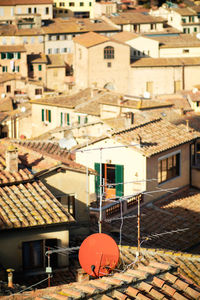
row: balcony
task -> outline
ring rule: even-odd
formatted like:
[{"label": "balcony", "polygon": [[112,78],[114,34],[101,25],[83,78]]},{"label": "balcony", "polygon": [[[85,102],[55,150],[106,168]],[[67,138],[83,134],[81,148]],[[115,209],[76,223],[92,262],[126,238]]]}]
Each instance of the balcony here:
[{"label": "balcony", "polygon": [[[121,198],[117,197],[111,200],[103,200],[102,203],[102,221],[110,219],[110,218],[120,216],[122,211],[123,216],[124,215],[125,215],[132,211],[132,210],[137,208],[138,201],[143,202],[143,192],[142,194],[141,192],[134,195],[129,196]],[[98,220],[99,218],[100,211],[99,204],[97,201],[91,203],[90,210],[90,214],[95,216]]]}]

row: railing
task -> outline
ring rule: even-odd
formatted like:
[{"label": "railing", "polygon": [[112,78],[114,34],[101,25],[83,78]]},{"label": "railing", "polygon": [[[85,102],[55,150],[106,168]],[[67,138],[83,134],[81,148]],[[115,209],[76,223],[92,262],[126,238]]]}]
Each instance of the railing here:
[{"label": "railing", "polygon": [[[128,197],[121,197],[123,198],[116,197],[115,199],[111,199],[114,200],[116,200],[111,202],[107,201],[103,201],[102,206],[102,220],[104,220],[111,217],[111,216],[118,215],[122,212],[123,214],[124,215],[130,212],[131,209],[135,207],[136,209],[138,201],[140,200],[140,204],[143,200],[143,193],[139,193]],[[99,215],[100,209],[98,206],[99,201],[94,203],[92,204],[94,205],[90,206],[90,212],[91,214],[95,214],[98,219]]]}]

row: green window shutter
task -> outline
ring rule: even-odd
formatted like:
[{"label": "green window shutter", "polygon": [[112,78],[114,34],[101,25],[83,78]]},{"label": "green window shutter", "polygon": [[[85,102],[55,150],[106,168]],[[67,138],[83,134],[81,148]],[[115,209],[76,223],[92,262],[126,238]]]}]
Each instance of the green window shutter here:
[{"label": "green window shutter", "polygon": [[78,116],[78,124],[80,124],[80,116]]},{"label": "green window shutter", "polygon": [[85,124],[88,123],[88,117],[86,115],[84,122]]},{"label": "green window shutter", "polygon": [[42,109],[42,120],[44,123],[44,109]]},{"label": "green window shutter", "polygon": [[123,185],[124,179],[124,166],[122,165],[115,165],[115,183],[123,183],[121,184],[116,185],[116,196],[123,196],[124,192],[124,183]]},{"label": "green window shutter", "polygon": [[41,71],[42,69],[42,65],[38,65],[38,70]]},{"label": "green window shutter", "polygon": [[95,175],[95,192],[98,197],[100,194],[100,163],[95,163],[94,167],[96,171],[98,174],[99,175]]},{"label": "green window shutter", "polygon": [[70,125],[70,116],[68,112],[67,115],[67,125]]},{"label": "green window shutter", "polygon": [[6,57],[5,53],[1,53],[1,59],[5,59]]},{"label": "green window shutter", "polygon": [[63,124],[63,113],[61,111],[61,127]]},{"label": "green window shutter", "polygon": [[51,124],[51,110],[48,110],[48,119]]},{"label": "green window shutter", "polygon": [[21,57],[21,53],[19,51],[17,54],[17,58],[20,59]]}]

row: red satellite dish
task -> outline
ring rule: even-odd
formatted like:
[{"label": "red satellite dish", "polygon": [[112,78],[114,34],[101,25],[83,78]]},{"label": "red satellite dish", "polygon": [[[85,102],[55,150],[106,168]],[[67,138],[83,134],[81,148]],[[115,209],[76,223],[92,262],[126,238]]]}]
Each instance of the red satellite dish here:
[{"label": "red satellite dish", "polygon": [[105,234],[101,233],[97,233],[91,235],[85,239],[81,245],[79,252],[79,261],[81,266],[85,272],[92,276],[97,277],[106,275],[110,273],[116,266],[118,262],[119,258],[119,249],[115,241],[109,236]]}]

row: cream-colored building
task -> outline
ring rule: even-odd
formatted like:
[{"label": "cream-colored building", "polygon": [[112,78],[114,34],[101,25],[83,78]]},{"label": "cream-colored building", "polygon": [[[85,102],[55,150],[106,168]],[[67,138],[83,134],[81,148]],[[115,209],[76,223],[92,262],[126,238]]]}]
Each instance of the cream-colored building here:
[{"label": "cream-colored building", "polygon": [[[141,124],[137,126],[133,126],[114,133],[109,137],[105,137],[96,141],[88,146],[83,146],[80,151],[76,153],[76,161],[96,170],[98,174],[90,183],[90,191],[96,193],[97,199],[100,199],[102,194],[103,205],[109,202],[110,198],[115,198],[123,201],[124,211],[137,203],[136,201],[132,201],[135,195],[143,194],[143,200],[146,202],[163,197],[168,194],[166,190],[178,190],[189,186],[193,180],[190,174],[191,165],[190,158],[190,144],[194,143],[198,135],[192,132],[188,132],[186,127],[180,128],[161,119],[155,119],[155,120]],[[88,161],[88,151],[83,150],[89,150],[90,158]],[[113,207],[118,204],[112,202]],[[103,187],[100,194],[100,186]]]},{"label": "cream-colored building", "polygon": [[160,32],[164,31],[164,27],[163,27],[166,22],[167,21],[160,17],[155,17],[150,15],[146,15],[141,13],[133,12],[125,12],[121,13],[117,13],[116,15],[108,16],[108,20],[115,25],[122,31],[128,31],[136,33],[151,33]]},{"label": "cream-colored building", "polygon": [[153,16],[161,17],[167,20],[168,24],[173,27],[179,30],[180,32],[185,33],[191,34],[192,33],[199,33],[200,31],[200,25],[199,18],[198,13],[199,15],[200,10],[199,6],[195,6],[182,8],[169,8],[164,4],[163,6],[156,10],[151,10],[150,13]]},{"label": "cream-colored building", "polygon": [[67,17],[86,18],[93,18],[94,16],[94,6],[95,0],[83,0],[85,1],[72,0],[66,1],[62,0],[54,0],[54,17]]},{"label": "cream-colored building", "polygon": [[109,15],[117,13],[117,4],[116,2],[108,1],[101,1],[99,2],[95,2],[94,5],[94,17],[99,17],[103,15]]},{"label": "cream-colored building", "polygon": [[15,19],[16,16],[23,14],[29,15],[30,14],[40,14],[43,21],[44,20],[49,20],[53,18],[53,9],[52,11],[53,5],[53,1],[51,0],[34,0],[22,1],[18,0],[10,1],[9,0],[5,1],[1,0],[0,3],[0,15],[1,21],[4,21],[8,23],[12,23]]},{"label": "cream-colored building", "polygon": [[134,95],[143,96],[147,92],[151,96],[162,94],[172,94],[177,93],[183,90],[191,90],[195,85],[199,84],[200,68],[200,63],[199,58],[191,58],[142,58],[136,61],[131,64],[131,69],[129,79],[129,88],[128,95]]},{"label": "cream-colored building", "polygon": [[25,47],[22,45],[12,45],[14,46],[8,45],[10,46],[4,45],[6,46],[0,46],[0,56],[1,54],[0,61],[1,66],[0,69],[0,74],[7,73],[17,73],[21,75],[22,76],[27,77],[28,73],[27,66],[27,55]]},{"label": "cream-colored building", "polygon": [[48,55],[42,54],[38,55],[31,55],[29,58],[29,77],[41,82],[45,88],[51,90],[55,90],[58,92],[68,92],[72,90],[74,82],[73,74],[73,70],[72,63],[70,66],[65,60],[65,54],[50,54]]},{"label": "cream-colored building", "polygon": [[74,75],[77,87],[83,89],[89,87],[116,89],[120,92],[126,93],[128,86],[129,69],[130,59],[130,46],[108,38],[104,36],[91,32],[75,38],[74,39],[74,45],[75,49],[74,54]]},{"label": "cream-colored building", "polygon": [[40,99],[30,101],[32,106],[32,137],[38,136],[50,130],[54,129],[58,127],[64,127],[70,129],[77,126],[80,127],[84,125],[84,124],[96,122],[99,118],[97,116],[84,113],[80,113],[75,110],[76,106],[89,100],[92,96],[90,89],[86,89],[75,94],[69,95],[54,96],[44,97]]}]

